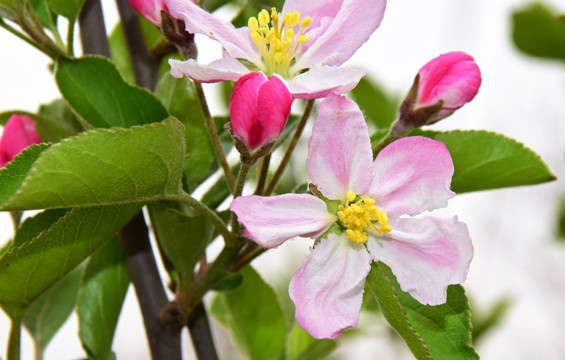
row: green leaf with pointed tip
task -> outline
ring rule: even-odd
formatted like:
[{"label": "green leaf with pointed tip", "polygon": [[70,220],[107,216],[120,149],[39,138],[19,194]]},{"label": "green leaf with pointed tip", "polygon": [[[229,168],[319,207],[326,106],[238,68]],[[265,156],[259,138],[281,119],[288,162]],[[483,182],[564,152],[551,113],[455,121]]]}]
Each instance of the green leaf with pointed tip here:
[{"label": "green leaf with pointed tip", "polygon": [[365,115],[367,121],[374,124],[380,129],[384,129],[389,127],[397,117],[399,105],[399,101],[385,93],[383,89],[373,81],[364,76],[360,81],[356,87],[350,93]]},{"label": "green leaf with pointed tip", "polygon": [[85,0],[49,0],[53,11],[62,16],[72,21],[76,19],[79,12]]},{"label": "green leaf with pointed tip", "polygon": [[248,353],[250,358],[256,360],[278,359],[283,351],[286,331],[284,315],[273,289],[263,281],[259,275],[250,265],[242,269],[243,280],[241,285],[234,290],[218,294],[211,308],[212,313],[226,326],[230,329],[233,336],[239,346]]},{"label": "green leaf with pointed tip", "polygon": [[527,54],[539,57],[565,60],[565,18],[557,16],[556,13],[542,4],[535,3],[514,12],[512,18],[512,34],[515,45],[522,51]]},{"label": "green leaf with pointed tip", "polygon": [[190,217],[175,209],[167,207],[159,203],[152,203],[150,207],[151,222],[155,230],[158,240],[166,255],[171,261],[180,273],[182,278],[187,279],[191,278],[196,264],[202,256],[209,242],[212,240],[213,228],[209,222],[204,220],[201,216]]},{"label": "green leaf with pointed tip", "polygon": [[538,154],[517,141],[496,133],[484,131],[457,131],[443,132],[419,131],[418,133],[443,142],[449,150],[455,166],[455,172],[453,176],[451,187],[454,192],[459,193],[526,185],[532,185],[550,181],[556,178]]},{"label": "green leaf with pointed tip", "polygon": [[396,278],[388,266],[380,262],[372,264],[372,268],[367,278],[367,284],[374,294],[380,306],[385,317],[390,324],[404,340],[416,358],[420,360],[470,360],[479,358],[471,345],[471,328],[469,304],[463,288],[457,284],[449,286],[447,292],[447,303],[436,306],[422,305],[409,294],[401,290]]},{"label": "green leaf with pointed tip", "polygon": [[[32,167],[8,166],[0,170],[0,210],[40,209],[120,204],[132,202],[144,202],[161,199],[167,195],[179,193],[184,159],[184,126],[175,119],[169,119],[163,122],[124,129],[99,129],[85,132],[54,145],[43,151]],[[30,156],[24,155],[24,160]]]},{"label": "green leaf with pointed tip", "polygon": [[82,274],[83,266],[78,266],[46,290],[42,295],[37,298],[26,312],[23,321],[23,323],[32,337],[37,347],[43,350],[70,315],[75,307],[80,281]]},{"label": "green leaf with pointed tip", "polygon": [[336,349],[338,344],[335,340],[325,339],[318,340],[314,338],[299,326],[295,321],[289,334],[286,349],[287,360],[309,360],[326,359],[331,352]]},{"label": "green leaf with pointed tip", "polygon": [[44,211],[32,217],[28,218],[22,223],[20,225],[15,235],[12,247],[18,247],[32,240],[38,236],[44,231],[48,229],[69,211],[69,209],[55,209]]},{"label": "green leaf with pointed tip", "polygon": [[107,241],[140,210],[141,206],[136,203],[118,206],[76,208],[70,211],[47,230],[31,241],[11,250],[0,257],[0,305],[10,314],[16,317],[24,311],[31,303],[54,283],[75,267]]},{"label": "green leaf with pointed tip", "polygon": [[60,58],[57,62],[55,79],[63,97],[81,118],[93,127],[108,128],[114,126],[127,127],[158,122],[168,117],[167,111],[156,97],[146,90],[129,84],[123,79],[113,63],[104,58],[96,56],[86,56],[78,59],[68,59]]},{"label": "green leaf with pointed tip", "polygon": [[110,360],[114,358],[111,348],[116,327],[129,284],[129,276],[126,261],[119,242],[117,238],[113,238],[105,245],[94,253],[87,262],[82,281],[77,301],[77,312],[79,323],[79,337],[90,358],[98,360]]},{"label": "green leaf with pointed tip", "polygon": [[157,85],[155,94],[162,102],[168,110],[171,115],[177,117],[185,126],[185,135],[188,156],[185,161],[185,176],[189,191],[193,191],[200,183],[218,168],[215,152],[208,134],[203,113],[192,82],[185,77],[180,79],[175,78],[167,73],[161,79]]}]

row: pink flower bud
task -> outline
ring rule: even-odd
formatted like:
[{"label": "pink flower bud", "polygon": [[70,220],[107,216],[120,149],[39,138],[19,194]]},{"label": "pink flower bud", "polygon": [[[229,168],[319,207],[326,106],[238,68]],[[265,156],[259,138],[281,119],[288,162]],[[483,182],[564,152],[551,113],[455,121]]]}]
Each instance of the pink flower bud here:
[{"label": "pink flower bud", "polygon": [[292,100],[292,96],[283,82],[278,78],[274,76],[267,79],[262,72],[253,72],[242,77],[236,82],[229,101],[230,118],[231,126],[234,137],[239,138],[248,149],[254,149],[276,139],[280,134],[290,113]]},{"label": "pink flower bud", "polygon": [[432,60],[422,67],[418,73],[419,77],[417,107],[423,107],[435,105],[441,100],[443,103],[440,110],[431,118],[427,121],[427,125],[433,123],[451,114],[466,103],[471,101],[477,93],[481,83],[481,77],[479,68],[471,56],[463,52],[452,52],[441,55]]},{"label": "pink flower bud", "polygon": [[131,6],[139,13],[151,22],[159,28],[161,24],[161,10],[168,12],[168,10],[163,0],[128,0]]},{"label": "pink flower bud", "polygon": [[6,163],[10,162],[11,160],[23,150],[31,145],[40,143],[41,141],[36,131],[34,122],[30,117],[13,114],[6,124],[0,138],[0,167],[4,167]]}]

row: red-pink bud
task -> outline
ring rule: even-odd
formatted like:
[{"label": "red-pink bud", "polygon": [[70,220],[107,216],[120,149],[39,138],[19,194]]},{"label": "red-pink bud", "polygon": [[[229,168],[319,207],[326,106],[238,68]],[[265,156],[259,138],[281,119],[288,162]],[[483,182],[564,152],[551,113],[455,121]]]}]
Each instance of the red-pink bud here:
[{"label": "red-pink bud", "polygon": [[128,0],[131,6],[139,13],[151,22],[159,28],[161,24],[161,10],[168,12],[168,10],[163,0]]},{"label": "red-pink bud", "polygon": [[23,150],[31,145],[40,143],[41,141],[36,131],[34,122],[30,117],[14,114],[9,119],[5,126],[0,139],[0,167],[4,167],[6,163],[10,162],[11,160]]},{"label": "red-pink bud", "polygon": [[479,68],[471,56],[463,52],[452,52],[441,55],[432,60],[422,67],[418,73],[419,77],[417,107],[422,107],[431,106],[437,103],[441,100],[443,103],[441,109],[426,123],[430,124],[449,115],[462,106],[473,99],[477,93],[481,83],[481,76]]},{"label": "red-pink bud", "polygon": [[254,72],[241,77],[234,86],[229,102],[230,118],[231,126],[234,137],[238,137],[245,144],[248,149],[254,149],[276,139],[282,131],[291,109],[292,97],[284,83],[278,78],[274,76],[267,79],[262,72]]}]

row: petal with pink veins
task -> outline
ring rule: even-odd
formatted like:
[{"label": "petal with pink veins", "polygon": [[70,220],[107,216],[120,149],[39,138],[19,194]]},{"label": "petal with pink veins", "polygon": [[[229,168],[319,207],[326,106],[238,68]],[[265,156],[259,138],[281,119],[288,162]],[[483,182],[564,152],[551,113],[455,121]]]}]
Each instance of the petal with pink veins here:
[{"label": "petal with pink veins", "polygon": [[454,172],[454,167],[449,151],[442,142],[419,136],[401,138],[390,144],[381,151],[374,162],[373,171],[373,178],[368,195],[374,199],[378,207],[392,217],[396,217],[404,214],[415,215],[427,210],[445,207],[448,200],[455,195],[450,189],[451,179]]},{"label": "petal with pink veins", "polygon": [[313,183],[324,196],[330,199],[345,201],[347,191],[351,189],[361,195],[368,190],[371,179],[372,152],[367,127],[362,114],[356,103],[341,96],[330,95],[320,105],[318,116],[314,124],[309,145],[309,154],[307,160],[307,169]]},{"label": "petal with pink veins", "polygon": [[230,208],[237,216],[239,222],[243,224],[245,228],[244,236],[252,240],[261,246],[267,248],[274,248],[289,239],[298,236],[317,238],[337,219],[335,215],[328,213],[326,205],[323,201],[311,195],[305,194],[286,194],[272,197],[263,197],[254,195],[238,197],[231,203]]},{"label": "petal with pink veins", "polygon": [[391,219],[388,224],[392,226],[392,231],[382,237],[370,236],[367,242],[367,247],[374,261],[381,261],[390,267],[403,290],[409,293],[422,304],[438,305],[446,302],[448,284],[461,284],[466,278],[470,262],[473,256],[473,247],[466,224],[458,221],[457,217],[449,219],[431,217],[409,218]]},{"label": "petal with pink veins", "polygon": [[233,57],[227,55],[223,58],[215,61],[207,65],[201,64],[192,59],[181,61],[173,59],[169,60],[169,64],[171,65],[171,75],[175,77],[180,78],[185,75],[195,81],[206,83],[210,83],[222,81],[236,81],[242,76],[250,72],[249,70]]},{"label": "petal with pink veins", "polygon": [[345,94],[354,88],[366,73],[362,70],[351,68],[341,68],[330,66],[321,65],[311,67],[309,70],[292,78],[287,80],[289,89],[291,93],[295,98],[306,99],[312,99],[325,97],[332,93],[337,94]]},{"label": "petal with pink veins", "polygon": [[220,43],[230,55],[236,58],[243,58],[255,63],[260,62],[261,57],[259,51],[252,41],[249,31],[247,27],[236,29],[231,23],[227,23],[217,18],[189,0],[164,0],[165,4],[173,18],[184,20],[187,32],[198,34],[203,34]]},{"label": "petal with pink veins", "polygon": [[348,240],[344,237],[331,233],[313,248],[311,252],[304,260],[302,265],[292,278],[289,288],[289,293],[296,306],[295,317],[300,326],[316,339],[327,338],[334,339],[341,335],[342,331],[355,327],[358,323],[365,279],[370,270],[371,258],[364,246]]},{"label": "petal with pink veins", "polygon": [[[308,68],[318,64],[330,65],[337,66],[342,64],[350,58],[357,49],[368,40],[370,36],[379,26],[383,18],[386,6],[386,0],[343,0],[340,8],[335,15],[332,22],[328,26],[325,32],[320,34],[308,44],[308,48],[297,56],[297,68]],[[337,2],[331,2],[331,12],[333,12]]]}]

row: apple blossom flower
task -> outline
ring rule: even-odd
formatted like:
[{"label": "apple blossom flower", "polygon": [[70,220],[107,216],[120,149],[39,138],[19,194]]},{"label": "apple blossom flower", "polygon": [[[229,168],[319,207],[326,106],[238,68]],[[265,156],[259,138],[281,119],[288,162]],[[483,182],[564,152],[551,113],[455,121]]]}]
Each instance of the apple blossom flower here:
[{"label": "apple blossom flower", "polygon": [[267,248],[275,247],[296,236],[317,238],[310,253],[292,279],[289,292],[296,306],[296,321],[315,338],[336,338],[346,329],[354,327],[358,324],[364,283],[372,261],[381,261],[391,268],[403,290],[408,292],[420,303],[434,305],[446,302],[448,285],[463,283],[473,254],[473,247],[466,225],[456,218],[439,218],[430,216],[412,217],[426,211],[446,206],[447,202],[454,194],[449,188],[454,169],[449,152],[442,142],[419,136],[402,138],[385,147],[373,162],[370,140],[367,127],[360,109],[354,102],[338,95],[330,95],[321,103],[310,141],[307,168],[313,184],[312,191],[316,196],[308,194],[286,194],[272,197],[246,196],[235,198],[230,207],[245,228],[244,236]]},{"label": "apple blossom flower", "polygon": [[450,115],[465,104],[473,99],[478,92],[481,82],[481,76],[479,68],[471,56],[460,51],[443,54],[430,61],[419,70],[415,86],[417,85],[417,94],[414,94],[415,99],[410,99],[412,112],[416,112],[420,109],[437,107],[427,118],[419,121],[425,124],[432,124]]},{"label": "apple blossom flower", "polygon": [[250,18],[247,27],[236,28],[230,23],[223,22],[191,2],[183,0],[164,0],[173,17],[184,20],[187,32],[203,34],[219,42],[225,48],[224,57],[207,65],[201,64],[191,59],[186,61],[170,60],[172,75],[178,77],[185,75],[198,82],[215,82],[227,80],[236,81],[245,74],[255,71],[263,71],[268,77],[278,73],[285,81],[292,95],[297,98],[310,99],[323,97],[331,93],[345,93],[352,89],[365,73],[359,69],[339,68],[366,41],[379,25],[384,15],[386,0],[286,0],[280,14],[274,7],[271,11],[263,10],[255,17]]},{"label": "apple blossom flower", "polygon": [[267,79],[263,73],[255,72],[243,76],[236,82],[229,100],[230,120],[233,135],[249,149],[254,149],[275,141],[282,131],[291,110],[292,98],[288,90],[281,80],[274,76]]},{"label": "apple blossom flower", "polygon": [[29,117],[16,114],[13,114],[7,122],[0,138],[0,168],[4,166],[23,150],[31,145],[40,143],[41,141],[38,134],[37,134],[34,121]]},{"label": "apple blossom flower", "polygon": [[161,23],[161,10],[168,12],[167,8],[163,1],[164,0],[127,0],[134,9],[148,20],[158,27],[160,27]]}]

